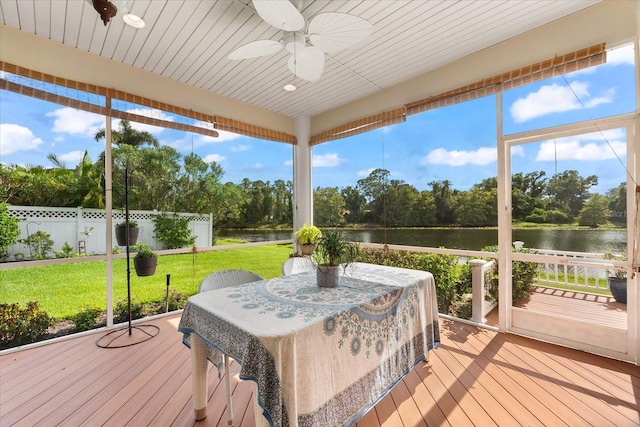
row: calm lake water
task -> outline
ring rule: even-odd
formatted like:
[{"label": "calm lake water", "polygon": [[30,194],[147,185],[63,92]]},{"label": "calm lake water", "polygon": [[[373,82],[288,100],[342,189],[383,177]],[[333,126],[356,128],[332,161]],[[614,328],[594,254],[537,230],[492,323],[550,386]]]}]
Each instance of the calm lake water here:
[{"label": "calm lake water", "polygon": [[[390,230],[372,229],[370,230],[345,230],[344,234],[352,240],[367,243],[382,243],[430,247],[444,247],[452,249],[480,250],[485,246],[497,244],[497,229],[394,229]],[[525,247],[543,249],[549,249],[584,252],[623,252],[626,248],[626,231],[622,230],[513,230],[513,241],[523,241]],[[218,232],[220,238],[233,238],[247,240],[251,242],[262,241],[292,239],[292,231],[262,230],[222,230]]]}]

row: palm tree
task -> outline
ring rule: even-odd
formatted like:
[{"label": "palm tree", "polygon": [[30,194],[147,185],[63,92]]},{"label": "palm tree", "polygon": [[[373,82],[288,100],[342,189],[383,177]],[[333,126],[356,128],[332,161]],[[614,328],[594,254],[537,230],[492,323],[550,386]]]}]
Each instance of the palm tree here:
[{"label": "palm tree", "polygon": [[[155,147],[160,146],[156,138],[148,132],[144,131],[138,131],[132,127],[129,121],[125,120],[121,120],[119,123],[119,130],[113,130],[111,135],[113,143],[117,145],[129,145],[135,147],[140,147],[141,145],[148,144]],[[95,136],[95,140],[99,141],[107,136],[104,128],[98,130]]]}]

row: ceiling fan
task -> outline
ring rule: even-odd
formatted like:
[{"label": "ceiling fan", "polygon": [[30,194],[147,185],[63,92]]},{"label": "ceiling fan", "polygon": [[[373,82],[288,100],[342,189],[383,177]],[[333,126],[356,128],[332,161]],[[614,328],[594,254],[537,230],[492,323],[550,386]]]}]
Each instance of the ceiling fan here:
[{"label": "ceiling fan", "polygon": [[325,53],[337,52],[353,45],[367,37],[371,34],[373,27],[369,22],[361,18],[350,14],[333,12],[321,13],[313,17],[307,27],[305,19],[295,6],[290,1],[274,0],[253,0],[253,4],[259,16],[267,23],[284,31],[281,40],[258,40],[239,47],[229,54],[228,58],[232,60],[241,60],[274,54],[284,49],[291,54],[288,61],[288,68],[296,76],[309,81],[314,81],[320,78],[324,69]]}]

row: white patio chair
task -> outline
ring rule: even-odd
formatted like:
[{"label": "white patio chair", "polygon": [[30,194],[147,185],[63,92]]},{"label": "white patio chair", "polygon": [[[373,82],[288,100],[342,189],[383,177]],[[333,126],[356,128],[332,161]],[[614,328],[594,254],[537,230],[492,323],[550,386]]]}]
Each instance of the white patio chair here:
[{"label": "white patio chair", "polygon": [[226,270],[221,270],[208,274],[200,283],[199,288],[199,292],[203,292],[252,282],[263,280],[262,277],[249,271],[243,270],[228,269]]},{"label": "white patio chair", "polygon": [[[227,269],[214,272],[206,276],[201,282],[199,286],[199,293],[229,287],[235,286],[258,281],[263,280],[261,276],[246,270]],[[229,358],[227,354],[223,355],[225,374],[226,391],[227,397],[228,425],[233,427],[233,416],[230,379],[229,370]]]},{"label": "white patio chair", "polygon": [[316,266],[315,262],[311,259],[306,257],[291,257],[284,262],[282,266],[282,274],[286,276],[298,273],[313,271],[315,270]]}]

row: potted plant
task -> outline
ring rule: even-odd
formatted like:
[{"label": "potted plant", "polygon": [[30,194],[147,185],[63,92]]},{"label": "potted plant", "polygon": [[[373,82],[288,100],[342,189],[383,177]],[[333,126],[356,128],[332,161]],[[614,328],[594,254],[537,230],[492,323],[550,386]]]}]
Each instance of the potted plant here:
[{"label": "potted plant", "polygon": [[137,276],[150,276],[154,274],[156,269],[157,263],[157,256],[147,244],[142,243],[134,246],[134,250],[137,252],[134,258],[134,265]]},{"label": "potted plant", "polygon": [[339,281],[340,267],[344,269],[351,263],[355,261],[359,253],[359,246],[355,243],[348,240],[340,233],[336,231],[326,231],[322,235],[316,242],[313,255],[314,259],[317,263],[317,284],[321,287],[336,287]]},{"label": "potted plant", "polygon": [[303,255],[311,255],[313,252],[315,243],[322,237],[322,232],[316,226],[308,224],[304,224],[301,228],[294,233],[294,234],[297,239],[300,246],[300,250]]},{"label": "potted plant", "polygon": [[127,244],[131,247],[136,244],[139,232],[139,230],[137,222],[129,220],[129,228],[128,240],[127,237],[127,225],[126,221],[121,222],[115,225],[115,232],[116,240],[119,246],[127,246]]},{"label": "potted plant", "polygon": [[[614,269],[611,275],[608,269],[607,272],[607,280],[609,289],[615,300],[615,301],[623,304],[627,304],[627,272],[623,269]],[[604,259],[622,261],[626,260],[626,256],[622,255],[614,255],[611,251],[604,254]]]}]

